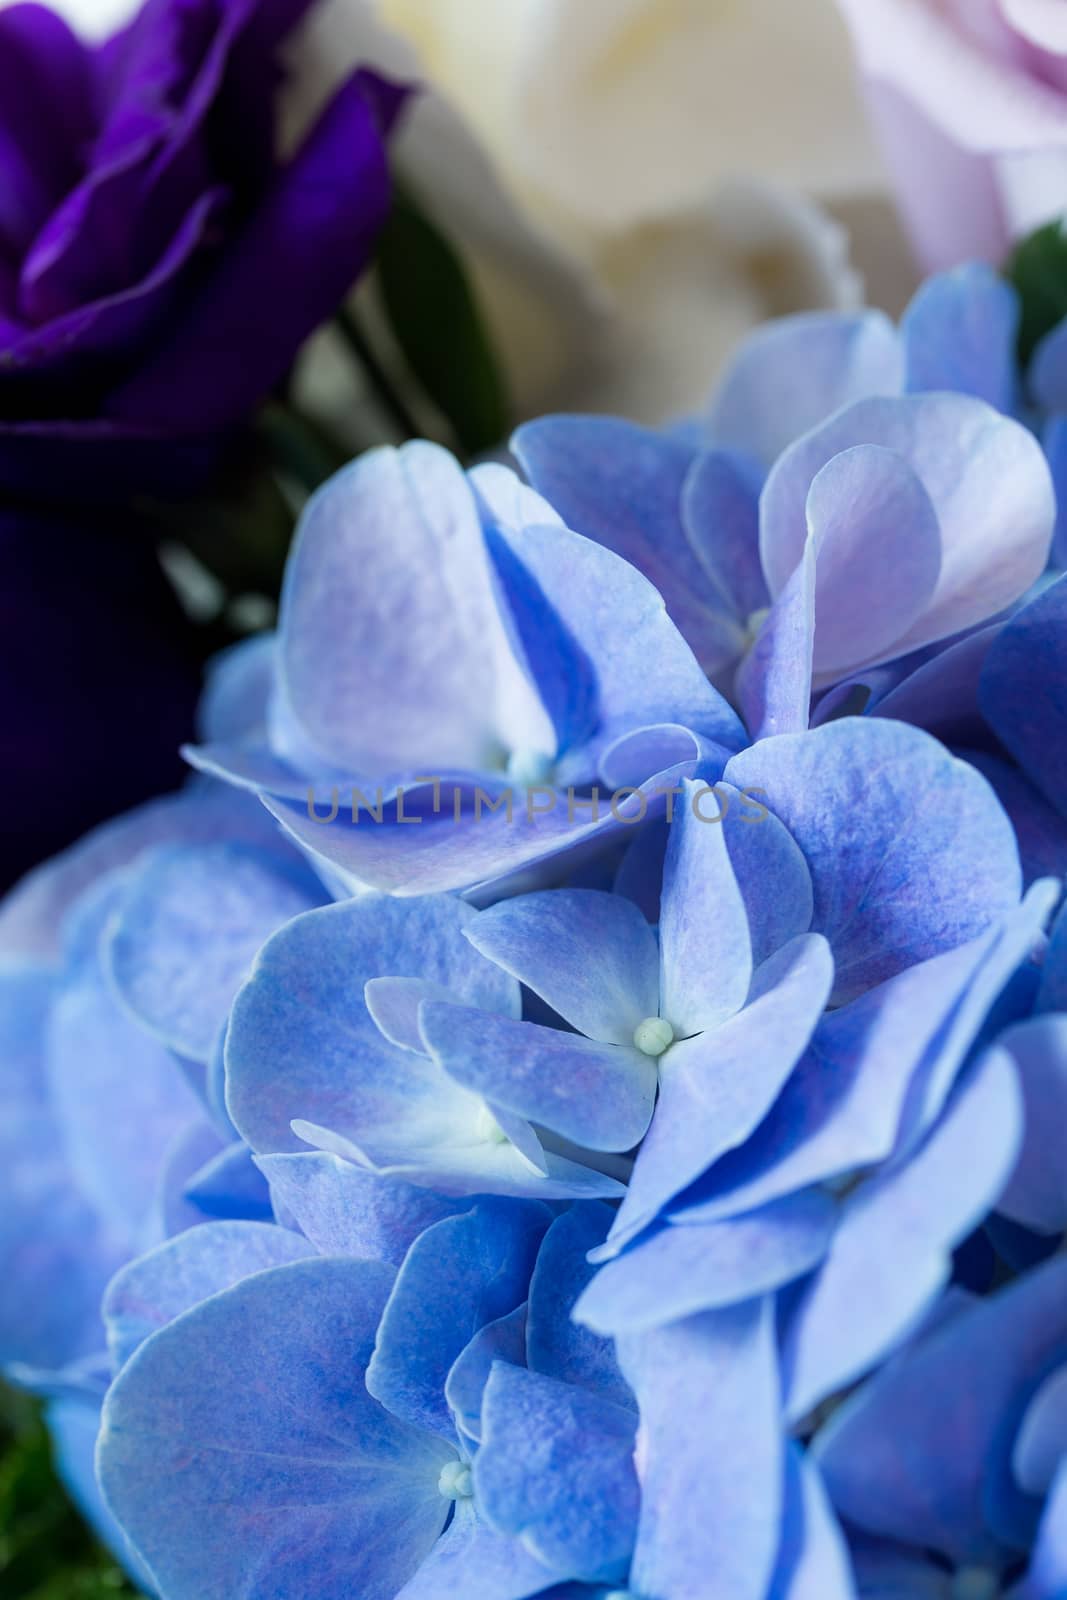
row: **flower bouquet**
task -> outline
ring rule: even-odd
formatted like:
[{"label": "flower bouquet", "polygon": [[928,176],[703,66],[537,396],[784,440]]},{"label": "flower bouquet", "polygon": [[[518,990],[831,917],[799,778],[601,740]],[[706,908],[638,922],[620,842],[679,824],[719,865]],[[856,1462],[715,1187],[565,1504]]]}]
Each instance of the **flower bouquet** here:
[{"label": "flower bouquet", "polygon": [[[0,155],[0,466],[11,555],[12,838],[26,866],[41,842],[16,826],[23,749],[39,750],[52,833],[74,840],[0,901],[0,1359],[12,1392],[35,1398],[62,1483],[108,1555],[47,1570],[0,1479],[0,1575],[12,1600],[76,1600],[124,1589],[162,1600],[1056,1600],[1067,1597],[1067,631],[1067,245],[1055,214],[992,218],[988,185],[938,191],[946,170],[978,174],[974,129],[949,86],[950,43],[977,81],[1001,85],[982,160],[1055,164],[1067,37],[1047,6],[1000,0],[981,25],[931,1],[845,5],[891,158],[925,140],[943,159],[899,176],[918,248],[947,255],[896,317],[858,301],[841,218],[767,187],[671,220],[672,250],[716,248],[718,273],[754,297],[769,258],[791,263],[807,308],[757,320],[658,416],[623,417],[579,400],[536,411],[505,378],[519,310],[502,288],[501,261],[592,340],[584,383],[607,383],[631,338],[623,279],[560,218],[587,172],[618,230],[645,234],[593,143],[561,176],[532,71],[521,104],[543,136],[521,182],[447,82],[464,6],[345,11],[328,88],[305,4],[155,0],[96,43],[34,4],[0,11]],[[651,120],[665,139],[688,104],[697,42],[745,57],[745,22],[584,6],[559,83],[604,84],[677,82],[679,103]],[[489,174],[448,228],[433,204],[461,171]],[[930,48],[908,102],[894,63],[911,34]],[[640,187],[679,200],[695,164]],[[17,694],[17,669],[46,630],[44,665]],[[64,113],[30,137],[44,96]],[[935,251],[926,222],[955,205]],[[163,793],[179,743],[188,777]]]}]

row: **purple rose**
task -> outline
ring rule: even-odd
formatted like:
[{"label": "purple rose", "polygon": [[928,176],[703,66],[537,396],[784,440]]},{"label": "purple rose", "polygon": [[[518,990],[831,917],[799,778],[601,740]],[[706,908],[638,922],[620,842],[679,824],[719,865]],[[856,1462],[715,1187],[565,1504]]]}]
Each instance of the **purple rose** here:
[{"label": "purple rose", "polygon": [[308,9],[310,0],[149,0],[127,28],[98,47],[82,44],[55,14],[33,3],[0,11],[0,490],[33,497],[106,498],[184,487],[210,463],[219,442],[283,376],[302,341],[332,312],[366,264],[390,200],[384,141],[405,93],[364,71],[348,78],[288,165],[279,165],[273,144],[279,46]]},{"label": "purple rose", "polygon": [[939,270],[976,256],[1000,264],[1013,241],[1062,211],[1067,190],[1067,9],[1053,0],[837,0],[852,30],[870,105],[918,253],[929,270]]}]

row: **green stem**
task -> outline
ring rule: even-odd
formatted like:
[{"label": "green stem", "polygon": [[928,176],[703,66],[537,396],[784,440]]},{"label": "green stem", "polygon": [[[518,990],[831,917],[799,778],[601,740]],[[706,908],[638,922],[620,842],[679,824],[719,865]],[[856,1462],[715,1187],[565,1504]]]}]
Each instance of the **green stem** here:
[{"label": "green stem", "polygon": [[342,335],[362,366],[380,404],[404,439],[419,438],[422,431],[416,419],[400,395],[374,350],[356,314],[349,307],[343,307],[337,313],[336,320]]}]

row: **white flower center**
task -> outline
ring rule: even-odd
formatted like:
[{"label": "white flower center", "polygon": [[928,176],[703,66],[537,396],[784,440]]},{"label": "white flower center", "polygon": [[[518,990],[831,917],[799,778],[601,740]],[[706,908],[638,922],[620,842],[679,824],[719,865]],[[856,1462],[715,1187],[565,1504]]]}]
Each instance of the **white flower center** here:
[{"label": "white flower center", "polygon": [[669,1022],[659,1017],[647,1017],[638,1024],[634,1031],[633,1042],[637,1049],[648,1056],[655,1057],[662,1055],[675,1039],[674,1030]]},{"label": "white flower center", "polygon": [[507,762],[506,775],[520,787],[529,787],[544,784],[551,778],[554,768],[554,758],[535,749],[526,749],[513,751]]},{"label": "white flower center", "polygon": [[477,1135],[481,1141],[493,1144],[505,1144],[509,1142],[508,1137],[487,1105],[483,1105],[478,1114],[477,1127]]},{"label": "white flower center", "polygon": [[446,1464],[441,1470],[438,1482],[439,1493],[448,1500],[456,1500],[469,1498],[473,1495],[472,1477],[470,1467],[458,1459]]}]

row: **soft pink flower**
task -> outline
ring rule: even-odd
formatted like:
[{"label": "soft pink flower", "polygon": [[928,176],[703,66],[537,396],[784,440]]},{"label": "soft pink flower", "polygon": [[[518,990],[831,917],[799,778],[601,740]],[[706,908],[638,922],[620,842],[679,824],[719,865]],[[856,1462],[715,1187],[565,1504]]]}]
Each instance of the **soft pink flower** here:
[{"label": "soft pink flower", "polygon": [[874,118],[918,253],[929,270],[940,269],[977,256],[999,263],[1016,238],[1067,209],[1067,0],[837,0],[852,31]]}]

